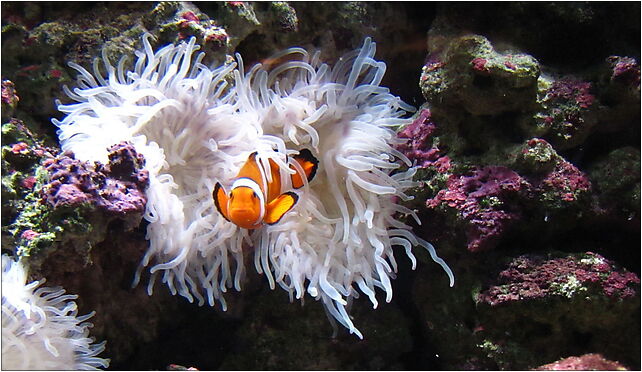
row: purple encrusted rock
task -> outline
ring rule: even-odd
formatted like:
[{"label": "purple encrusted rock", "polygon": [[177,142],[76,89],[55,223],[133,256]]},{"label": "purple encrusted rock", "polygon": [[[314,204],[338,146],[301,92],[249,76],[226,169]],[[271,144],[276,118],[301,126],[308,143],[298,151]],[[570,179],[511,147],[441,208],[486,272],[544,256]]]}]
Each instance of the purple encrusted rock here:
[{"label": "purple encrusted rock", "polygon": [[481,330],[478,335],[482,341],[479,345],[486,352],[494,350],[493,359],[506,365],[519,365],[521,369],[528,369],[558,360],[566,356],[596,350],[616,360],[632,365],[637,365],[635,353],[639,353],[640,280],[637,275],[618,266],[613,262],[596,253],[566,253],[559,252],[546,255],[527,254],[516,257],[499,274],[487,277],[475,299],[478,319]]},{"label": "purple encrusted rock", "polygon": [[574,203],[582,199],[587,199],[591,189],[591,184],[586,174],[569,162],[560,158],[554,169],[543,178],[535,187],[540,196],[540,200],[545,203],[548,207],[556,209],[562,209],[567,207],[569,203]]},{"label": "purple encrusted rock", "polygon": [[144,211],[146,200],[144,189],[140,189],[136,184],[107,178],[99,193],[101,197],[98,201],[98,205],[111,213],[119,214],[136,213],[141,213]]},{"label": "purple encrusted rock", "polygon": [[48,160],[43,164],[50,175],[50,181],[43,189],[43,199],[54,208],[63,207],[76,207],[84,203],[97,207],[111,214],[122,215],[133,213],[143,213],[146,202],[145,190],[148,183],[148,172],[142,169],[144,162],[142,155],[138,154],[131,143],[122,142],[109,148],[109,163],[105,165],[98,163],[92,164],[75,159],[73,153],[66,152],[53,159]]},{"label": "purple encrusted rock", "polygon": [[19,98],[16,92],[15,85],[14,83],[8,80],[3,80],[1,83],[1,97],[2,103],[7,105],[12,108],[15,108],[19,100]]},{"label": "purple encrusted rock", "polygon": [[593,104],[595,100],[595,96],[591,92],[592,87],[591,83],[568,78],[564,78],[553,82],[553,83],[547,92],[547,98],[551,104],[568,104],[569,102],[573,102],[582,108],[587,108]]},{"label": "purple encrusted rock", "polygon": [[592,83],[568,77],[551,82],[541,102],[542,106],[542,111],[535,115],[536,129],[535,134],[544,135],[558,150],[572,148],[582,144],[593,131],[598,121],[597,111],[598,107],[597,100],[593,92],[594,88]]},{"label": "purple encrusted rock", "polygon": [[639,90],[640,83],[640,67],[638,63],[635,59],[630,57],[611,56],[606,59],[612,70],[611,81],[626,84],[624,85],[637,86]]},{"label": "purple encrusted rock", "polygon": [[543,209],[553,212],[567,209],[572,206],[588,206],[589,198],[592,188],[590,179],[585,173],[556,153],[552,146],[545,140],[537,138],[526,140],[516,155],[516,164],[520,172],[532,186],[533,194],[537,198]]},{"label": "purple encrusted rock", "polygon": [[627,368],[619,362],[606,359],[600,354],[589,353],[579,356],[574,356],[565,358],[558,361],[540,366],[534,369],[537,370],[564,371],[576,371],[599,370],[627,370]]},{"label": "purple encrusted rock", "polygon": [[132,145],[125,142],[122,142],[111,147],[108,153],[110,173],[113,178],[121,179],[139,183],[147,183],[147,172],[142,170],[145,163],[144,157],[140,154],[137,153]]},{"label": "purple encrusted rock", "polygon": [[619,300],[634,297],[639,291],[640,279],[633,273],[614,267],[612,262],[595,253],[589,252],[579,255],[569,255],[559,258],[546,258],[538,256],[528,255],[517,257],[509,264],[508,268],[500,272],[498,282],[476,296],[478,302],[494,306],[509,302],[543,298],[551,296],[560,296],[571,298],[577,295],[586,296],[597,293],[614,300]]},{"label": "purple encrusted rock", "polygon": [[500,166],[488,166],[473,172],[473,176],[464,179],[464,186],[466,190],[471,190],[469,196],[475,198],[479,198],[487,196],[493,196],[501,194],[505,192],[518,191],[522,188],[524,181],[517,173],[506,167]]},{"label": "purple encrusted rock", "polygon": [[51,193],[46,196],[47,200],[53,207],[66,206],[75,206],[89,202],[90,198],[89,194],[82,191],[81,188],[73,184],[64,184],[57,180],[49,184],[51,188]]},{"label": "purple encrusted rock", "polygon": [[447,188],[440,190],[434,198],[427,200],[426,204],[428,208],[443,208],[456,210],[457,217],[467,222],[468,251],[475,252],[489,249],[495,246],[499,238],[510,222],[519,218],[521,214],[516,209],[510,208],[507,202],[517,194],[528,187],[528,183],[516,173],[508,168],[500,166],[489,166],[474,170],[470,175],[451,175],[447,182]]},{"label": "purple encrusted rock", "polygon": [[438,171],[443,173],[449,170],[451,166],[449,157],[441,155],[440,149],[433,143],[433,137],[437,128],[431,117],[431,113],[429,109],[423,109],[411,124],[398,133],[399,138],[407,139],[407,142],[397,146],[397,149],[405,155],[420,168],[424,168],[432,166]]},{"label": "purple encrusted rock", "polygon": [[439,150],[432,145],[432,136],[435,130],[435,126],[431,119],[431,113],[429,109],[423,109],[410,125],[407,126],[397,135],[401,138],[409,139],[408,141],[398,146],[398,150],[405,154],[412,162],[416,161],[418,166],[423,167],[436,160]]}]

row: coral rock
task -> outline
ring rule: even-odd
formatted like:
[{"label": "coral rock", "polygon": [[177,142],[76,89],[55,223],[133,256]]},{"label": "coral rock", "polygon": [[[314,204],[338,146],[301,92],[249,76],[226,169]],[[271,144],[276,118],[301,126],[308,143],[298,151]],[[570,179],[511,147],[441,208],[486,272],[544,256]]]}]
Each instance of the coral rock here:
[{"label": "coral rock", "polygon": [[528,173],[533,175],[550,173],[555,167],[560,158],[559,156],[550,144],[545,140],[537,138],[532,138],[524,143],[517,155],[516,162],[516,166]]},{"label": "coral rock", "polygon": [[512,301],[519,301],[550,296],[562,296],[570,298],[580,294],[587,296],[590,288],[598,287],[602,294],[614,299],[624,299],[636,296],[639,291],[636,287],[640,282],[639,278],[633,273],[614,269],[612,262],[597,254],[589,252],[578,258],[571,256],[546,260],[537,257],[521,256],[511,262],[508,268],[500,273],[499,277],[502,284],[490,288],[479,295],[478,300],[493,306]]},{"label": "coral rock", "polygon": [[43,188],[43,196],[45,201],[54,208],[63,206],[72,207],[87,203],[100,208],[112,214],[123,215],[133,213],[142,213],[145,207],[146,199],[144,192],[148,182],[147,171],[142,169],[144,162],[143,156],[136,152],[131,144],[121,143],[110,147],[109,152],[109,163],[104,166],[98,163],[95,165],[75,159],[72,153],[67,152],[56,158],[45,162],[46,169],[50,174],[50,182]]},{"label": "coral rock", "polygon": [[606,60],[602,68],[602,73],[598,82],[599,92],[598,98],[604,105],[604,109],[599,112],[601,122],[603,122],[608,125],[600,126],[600,130],[612,133],[619,131],[625,130],[624,136],[628,135],[639,139],[640,133],[640,66],[638,61],[631,57],[613,56],[609,56]]},{"label": "coral rock", "polygon": [[634,58],[615,56],[611,56],[606,59],[612,69],[612,74],[610,79],[612,82],[616,82],[636,88],[637,86],[638,93],[640,88],[640,67],[638,62]]},{"label": "coral rock", "polygon": [[579,356],[568,357],[555,362],[538,367],[534,370],[546,370],[559,371],[563,370],[567,371],[584,370],[628,370],[623,365],[616,361],[612,361],[605,358],[600,354],[592,354],[586,354]]},{"label": "coral rock", "polygon": [[540,208],[551,213],[568,210],[570,211],[569,207],[588,207],[591,188],[591,183],[587,175],[555,152],[552,145],[545,140],[538,138],[533,138],[524,142],[516,154],[515,167],[526,176],[532,187]]},{"label": "coral rock", "polygon": [[601,207],[607,210],[612,210],[619,214],[625,215],[628,218],[639,217],[640,213],[640,150],[632,147],[622,147],[611,152],[605,157],[597,161],[589,171],[592,180],[595,185],[596,191],[600,200]]},{"label": "coral rock", "polygon": [[467,226],[468,250],[475,252],[492,248],[496,244],[499,237],[505,230],[510,222],[519,218],[520,214],[506,203],[529,185],[516,173],[508,168],[499,166],[489,166],[475,170],[469,175],[451,175],[447,182],[447,188],[439,191],[435,197],[427,200],[426,205],[430,208],[450,209],[456,211],[457,218],[465,221]]},{"label": "coral rock", "polygon": [[416,162],[416,166],[425,167],[437,160],[440,151],[432,143],[432,137],[435,130],[435,126],[431,119],[431,113],[429,109],[422,109],[412,123],[407,126],[397,134],[399,137],[409,139],[408,141],[397,146],[397,149],[406,155],[411,161]]},{"label": "coral rock", "polygon": [[558,162],[553,170],[537,185],[537,189],[540,193],[540,199],[553,208],[563,208],[568,203],[577,201],[589,193],[591,186],[587,176],[571,163],[562,159]]},{"label": "coral rock", "polygon": [[593,91],[593,86],[590,82],[582,81],[574,78],[566,77],[550,82],[542,78],[542,84],[544,88],[539,94],[543,96],[539,99],[542,109],[534,117],[534,127],[527,129],[532,134],[545,137],[558,149],[567,149],[581,145],[593,131],[598,121],[597,108],[598,104]]},{"label": "coral rock", "polygon": [[501,366],[513,369],[532,368],[568,355],[576,355],[597,349],[606,356],[632,366],[640,365],[639,339],[640,283],[638,276],[621,268],[598,254],[588,252],[579,254],[564,254],[544,256],[524,255],[513,259],[505,270],[501,271],[488,287],[476,296],[479,323],[484,329],[477,334],[480,341],[479,348],[484,351]]},{"label": "coral rock", "polygon": [[434,106],[461,106],[472,115],[494,115],[508,111],[521,110],[532,105],[535,99],[540,71],[538,63],[533,57],[525,54],[505,54],[495,51],[489,40],[479,35],[466,35],[458,37],[449,37],[441,35],[429,35],[429,44],[431,48],[427,63],[423,69],[420,84],[424,97]]},{"label": "coral rock", "polygon": [[11,116],[19,100],[19,98],[16,92],[14,83],[8,80],[3,80],[1,84],[1,92],[2,112],[2,116],[3,120]]}]

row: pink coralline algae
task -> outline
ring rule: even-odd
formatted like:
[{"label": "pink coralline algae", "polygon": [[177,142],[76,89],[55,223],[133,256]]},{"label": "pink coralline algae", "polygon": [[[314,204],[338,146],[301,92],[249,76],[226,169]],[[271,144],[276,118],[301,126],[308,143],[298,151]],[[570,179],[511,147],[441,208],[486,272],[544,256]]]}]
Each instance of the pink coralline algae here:
[{"label": "pink coralline algae", "polygon": [[593,87],[592,83],[578,80],[574,78],[562,78],[551,83],[550,87],[545,91],[545,95],[541,102],[543,110],[535,116],[537,123],[538,131],[536,135],[544,135],[552,142],[556,149],[561,150],[575,147],[583,143],[592,132],[598,121],[598,107],[595,95],[592,93]]},{"label": "pink coralline algae", "polygon": [[592,353],[590,354],[586,354],[579,356],[568,357],[552,363],[540,366],[534,370],[566,371],[577,371],[606,370],[628,370],[623,365],[616,361],[612,361],[604,358],[601,354],[596,354]]},{"label": "pink coralline algae", "polygon": [[396,148],[403,153],[412,161],[417,161],[417,166],[424,167],[436,159],[439,152],[437,148],[432,146],[432,136],[435,130],[435,126],[431,119],[431,112],[427,109],[423,109],[415,120],[398,133],[398,137],[409,139],[408,142],[401,144]]},{"label": "pink coralline algae", "polygon": [[211,33],[206,35],[205,39],[208,41],[216,42],[221,45],[224,45],[228,38],[227,34],[222,30],[220,31],[222,32],[215,33]]},{"label": "pink coralline algae", "polygon": [[[444,67],[444,63],[440,61],[431,59],[432,58],[428,58],[423,68],[423,71],[427,72],[431,72],[439,69],[443,67]],[[422,78],[424,78],[423,80],[428,77],[423,76]]]},{"label": "pink coralline algae", "polygon": [[418,166],[422,168],[433,166],[441,173],[448,171],[450,168],[450,159],[446,156],[440,156],[440,150],[432,143],[436,127],[431,118],[431,113],[429,109],[423,109],[412,123],[399,132],[398,137],[408,139],[408,142],[398,145],[397,149],[405,155]]},{"label": "pink coralline algae", "polygon": [[586,174],[557,154],[551,145],[543,139],[535,138],[526,141],[516,153],[514,167],[521,175],[511,168],[495,165],[475,168],[467,173],[452,173],[451,159],[446,156],[439,156],[439,151],[434,147],[421,145],[425,143],[422,133],[431,133],[431,129],[417,130],[426,123],[418,120],[406,129],[405,136],[412,139],[400,150],[413,159],[425,159],[417,164],[427,164],[442,170],[442,183],[436,183],[437,187],[432,198],[426,201],[427,208],[447,216],[447,220],[455,229],[466,231],[467,249],[472,252],[484,251],[495,247],[502,236],[514,222],[529,214],[524,208],[528,205],[548,216],[558,213],[574,213],[590,204],[591,184]]},{"label": "pink coralline algae", "polygon": [[199,20],[198,16],[194,14],[194,13],[190,11],[186,11],[180,16],[184,19],[188,21],[194,22],[198,22]]},{"label": "pink coralline algae", "polygon": [[[182,29],[186,29],[195,26],[199,23],[199,19],[197,15],[190,11],[185,11],[187,12],[182,13],[180,17],[182,17],[178,20],[177,25]],[[180,38],[185,38],[188,36],[179,32],[179,36],[183,36]]]},{"label": "pink coralline algae", "polygon": [[28,176],[21,181],[21,186],[27,189],[33,189],[34,185],[36,184],[37,180],[35,176]]},{"label": "pink coralline algae", "polygon": [[488,68],[486,68],[486,66],[487,60],[483,58],[477,57],[478,58],[474,58],[471,62],[472,67],[475,71],[484,72],[488,72]]},{"label": "pink coralline algae", "polygon": [[228,41],[228,37],[227,32],[214,21],[201,16],[191,11],[186,11],[180,14],[180,18],[177,20],[176,24],[179,29],[178,35],[178,39],[181,40],[187,39],[192,36],[196,36],[202,43],[208,43],[210,47],[217,49],[226,45]]},{"label": "pink coralline algae", "polygon": [[587,176],[575,166],[567,161],[561,159],[557,163],[553,171],[548,174],[539,184],[536,188],[544,199],[557,205],[561,199],[562,202],[574,202],[580,199],[583,195],[587,195],[591,189],[591,185]]},{"label": "pink coralline algae", "polygon": [[504,65],[511,70],[516,70],[517,68],[517,66],[512,62],[507,60],[507,61],[504,62]]},{"label": "pink coralline algae", "polygon": [[12,107],[16,105],[20,98],[17,96],[14,83],[8,80],[3,80],[1,84],[1,95],[2,103],[8,105]]},{"label": "pink coralline algae", "polygon": [[638,86],[640,85],[640,67],[637,61],[633,58],[628,57],[610,56],[607,60],[612,69],[611,81]]},{"label": "pink coralline algae", "polygon": [[467,222],[468,251],[475,252],[490,249],[496,245],[498,239],[505,230],[510,222],[519,218],[520,214],[517,210],[509,208],[509,201],[528,186],[524,179],[508,168],[500,166],[488,166],[474,171],[469,175],[451,175],[448,180],[446,189],[440,190],[434,198],[427,200],[426,204],[428,208],[449,208],[457,211],[457,217]]},{"label": "pink coralline algae", "polygon": [[67,152],[53,159],[46,160],[43,164],[50,175],[50,182],[44,186],[42,193],[45,202],[55,208],[62,207],[76,207],[86,203],[104,210],[111,214],[122,215],[130,213],[143,213],[146,204],[145,189],[148,183],[148,174],[146,170],[142,170],[144,163],[143,157],[135,151],[132,145],[124,142],[113,146],[109,149],[109,163],[105,165],[98,163],[92,164],[75,159],[72,153]]},{"label": "pink coralline algae", "polygon": [[29,146],[24,142],[18,142],[20,143],[13,144],[11,148],[11,152],[15,154],[19,154],[27,151]]},{"label": "pink coralline algae", "polygon": [[613,300],[620,300],[636,296],[639,292],[640,279],[633,273],[614,267],[611,262],[598,254],[588,252],[580,255],[569,255],[565,257],[547,259],[537,256],[520,256],[513,260],[506,269],[500,273],[498,283],[478,295],[477,301],[494,306],[508,302],[544,298],[550,296],[560,296],[571,298],[576,295],[589,296],[596,293],[604,295]]},{"label": "pink coralline algae", "polygon": [[31,240],[40,235],[41,234],[30,229],[27,230],[23,231],[20,236],[22,239]]},{"label": "pink coralline algae", "polygon": [[526,141],[517,155],[516,164],[532,186],[533,194],[543,203],[543,207],[548,210],[552,209],[559,210],[581,201],[587,201],[592,186],[587,175],[572,164],[557,154],[551,145],[543,139],[534,138]]},{"label": "pink coralline algae", "polygon": [[547,92],[547,97],[553,102],[567,103],[568,102],[574,102],[582,108],[587,108],[593,104],[595,100],[595,96],[590,93],[591,89],[591,83],[579,81],[571,79],[562,79],[554,82]]},{"label": "pink coralline algae", "polygon": [[62,71],[57,69],[53,69],[48,72],[50,77],[55,78],[57,79],[62,77]]}]

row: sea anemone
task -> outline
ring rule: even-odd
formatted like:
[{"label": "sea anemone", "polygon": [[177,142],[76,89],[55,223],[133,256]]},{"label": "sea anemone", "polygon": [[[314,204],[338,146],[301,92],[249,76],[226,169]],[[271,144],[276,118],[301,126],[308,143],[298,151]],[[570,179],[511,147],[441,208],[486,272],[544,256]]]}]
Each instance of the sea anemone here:
[{"label": "sea anemone", "polygon": [[93,316],[95,312],[82,316],[77,316],[76,295],[65,294],[65,290],[59,287],[39,287],[45,279],[27,284],[27,273],[21,261],[16,262],[6,255],[2,255],[2,369],[33,370],[82,370],[107,368],[110,360],[97,357],[105,348],[105,342],[93,344],[94,340],[88,337],[89,329],[93,325],[86,321]]},{"label": "sea anemone", "polygon": [[[401,117],[414,109],[379,85],[387,66],[373,58],[376,44],[366,37],[362,47],[345,55],[332,67],[321,61],[319,51],[311,55],[302,48],[290,48],[270,58],[278,63],[267,66],[257,63],[246,74],[240,54],[234,62],[212,69],[201,64],[203,52],[194,57],[195,41],[166,46],[154,53],[147,34],[143,38],[145,52],[140,52],[132,71],[125,72],[126,58],[121,59],[116,69],[104,58],[107,77],[103,76],[96,62],[93,75],[78,65],[69,64],[80,72],[77,89],[65,92],[78,103],[58,106],[67,116],[61,121],[56,121],[63,150],[72,150],[78,159],[106,161],[106,148],[123,140],[131,142],[145,158],[150,182],[145,216],[150,247],[134,280],[138,282],[141,269],[152,264],[148,291],[150,295],[158,273],[173,293],[211,305],[217,300],[226,308],[222,293],[232,286],[239,290],[244,273],[243,250],[253,249],[255,269],[266,276],[272,289],[278,284],[294,298],[302,299],[305,293],[323,302],[329,314],[352,332],[362,337],[345,310],[350,300],[364,293],[376,308],[375,286],[385,290],[387,302],[392,298],[391,280],[397,268],[392,246],[403,247],[415,268],[416,260],[410,249],[419,244],[445,269],[453,285],[453,274],[431,245],[412,234],[410,227],[392,217],[398,212],[415,216],[412,211],[394,202],[395,198],[408,199],[404,191],[413,185],[414,167],[400,172],[401,162],[411,165],[407,158],[392,147],[401,141],[393,129],[411,122]],[[216,182],[228,187],[250,153],[257,150],[260,163],[267,170],[271,158],[280,168],[283,192],[291,189],[288,174],[301,167],[289,157],[305,147],[320,161],[316,177],[298,191],[299,203],[276,224],[251,231],[240,228],[223,218],[215,208],[211,195]]]}]

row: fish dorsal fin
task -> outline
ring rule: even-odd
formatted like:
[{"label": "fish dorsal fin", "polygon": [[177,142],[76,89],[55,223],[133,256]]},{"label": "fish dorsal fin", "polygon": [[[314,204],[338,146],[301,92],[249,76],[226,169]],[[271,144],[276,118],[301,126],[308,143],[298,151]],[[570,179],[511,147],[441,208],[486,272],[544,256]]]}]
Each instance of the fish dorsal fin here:
[{"label": "fish dorsal fin", "polygon": [[278,197],[281,190],[281,181],[280,168],[274,160],[270,158],[269,160],[271,179],[270,181],[267,181],[267,177],[266,179],[268,191],[267,194],[267,202],[271,201]]},{"label": "fish dorsal fin", "polygon": [[228,221],[230,221],[228,214],[228,203],[229,199],[227,194],[220,183],[221,182],[217,182],[217,183],[212,194],[214,201],[216,207],[220,214]]},{"label": "fish dorsal fin", "polygon": [[298,200],[298,195],[293,192],[287,192],[280,195],[268,204],[267,206],[265,215],[263,219],[263,222],[270,225],[274,224],[280,221],[284,214],[291,210]]},{"label": "fish dorsal fin", "polygon": [[240,169],[236,178],[238,179],[243,178],[247,178],[255,181],[259,186],[264,194],[267,194],[267,190],[265,190],[266,185],[265,184],[266,180],[261,166],[258,164],[258,160],[256,159],[258,152],[255,151],[249,155],[247,160],[245,164]]},{"label": "fish dorsal fin", "polygon": [[[305,173],[308,183],[314,178],[318,167],[318,160],[314,157],[309,149],[301,149],[298,155],[292,158],[301,166]],[[301,176],[298,171],[296,174],[292,175],[292,184],[295,189],[302,187],[304,183]],[[290,169],[294,169],[292,165]]]}]

